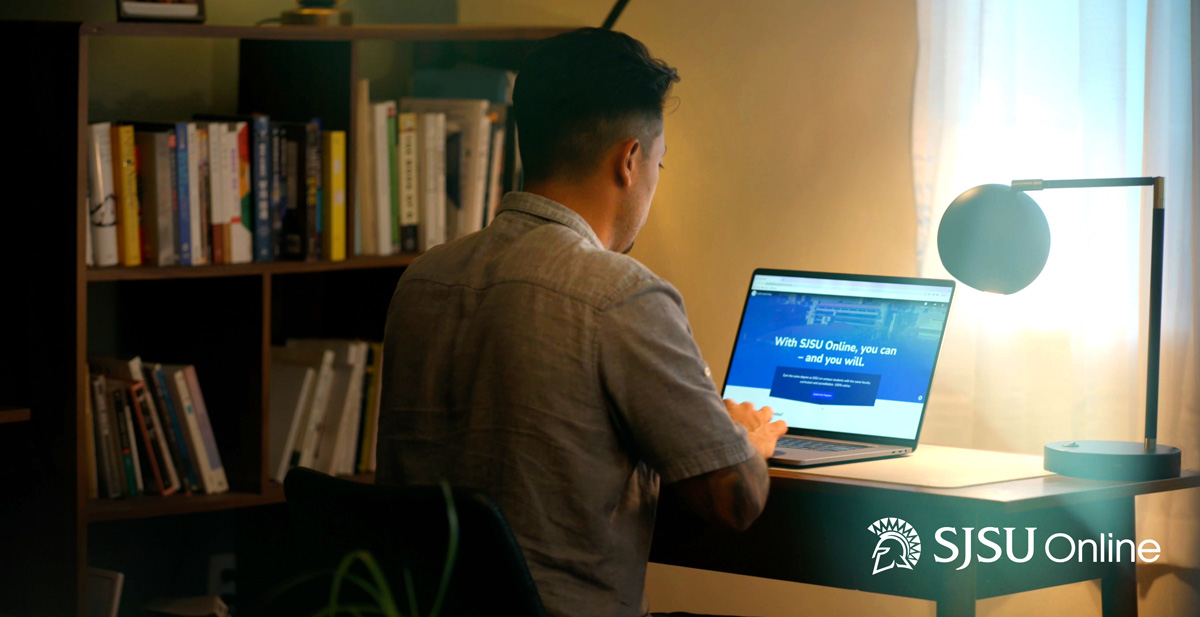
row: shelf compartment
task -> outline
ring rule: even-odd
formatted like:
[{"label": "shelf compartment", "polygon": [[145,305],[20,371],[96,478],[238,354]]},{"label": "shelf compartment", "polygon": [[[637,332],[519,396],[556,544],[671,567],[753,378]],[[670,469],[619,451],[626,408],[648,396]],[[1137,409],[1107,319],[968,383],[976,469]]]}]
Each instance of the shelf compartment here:
[{"label": "shelf compartment", "polygon": [[291,274],[386,268],[398,268],[408,266],[418,255],[406,254],[377,257],[357,257],[338,262],[326,261],[305,262],[293,261],[283,261],[230,265],[183,266],[167,267],[123,267],[89,268],[87,272],[87,282],[184,279],[193,278],[212,278],[250,276],[260,276],[266,274]]}]

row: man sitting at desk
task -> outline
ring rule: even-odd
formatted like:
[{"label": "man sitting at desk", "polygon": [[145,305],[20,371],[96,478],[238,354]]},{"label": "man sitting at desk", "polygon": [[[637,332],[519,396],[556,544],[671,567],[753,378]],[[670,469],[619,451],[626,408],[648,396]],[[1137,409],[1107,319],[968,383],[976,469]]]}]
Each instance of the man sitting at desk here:
[{"label": "man sitting at desk", "polygon": [[526,190],[505,195],[494,221],[484,230],[427,252],[406,269],[392,299],[386,324],[383,394],[379,434],[378,481],[383,484],[432,484],[440,481],[488,492],[508,518],[549,615],[645,615],[644,582],[660,482],[703,518],[737,531],[748,527],[762,511],[769,487],[766,460],[786,427],[782,421],[770,423],[771,410],[721,400],[693,339],[678,291],[626,254],[646,219],[664,155],[663,104],[678,74],[628,35],[595,29],[583,29],[541,41],[528,57],[515,84],[514,100]]}]

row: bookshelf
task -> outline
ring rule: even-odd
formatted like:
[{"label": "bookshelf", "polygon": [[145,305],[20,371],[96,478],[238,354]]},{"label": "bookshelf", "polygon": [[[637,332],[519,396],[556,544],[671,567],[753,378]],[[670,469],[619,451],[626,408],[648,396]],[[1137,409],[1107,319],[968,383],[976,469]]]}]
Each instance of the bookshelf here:
[{"label": "bookshelf", "polygon": [[[327,128],[350,130],[355,108],[353,84],[361,71],[362,46],[378,41],[406,44],[401,71],[465,60],[512,69],[534,42],[569,28],[380,25],[337,28],[128,23],[0,22],[0,52],[6,59],[6,99],[7,197],[0,254],[6,298],[0,304],[0,406],[0,513],[0,614],[85,615],[85,572],[89,563],[89,539],[110,525],[167,524],[179,517],[224,511],[271,512],[258,506],[283,503],[282,488],[270,481],[266,453],[270,347],[289,338],[319,337],[381,340],[386,308],[397,278],[416,255],[353,258],[340,262],[285,262],[165,268],[86,268],[86,125],[119,118],[89,118],[90,48],[98,39],[170,40],[179,38],[226,40],[236,44],[237,92],[237,109],[199,108],[194,113],[243,113],[256,110],[278,117],[321,117]],[[196,365],[231,488],[228,494],[89,500],[85,445],[86,359],[90,352]],[[353,169],[353,144],[347,147]]]}]

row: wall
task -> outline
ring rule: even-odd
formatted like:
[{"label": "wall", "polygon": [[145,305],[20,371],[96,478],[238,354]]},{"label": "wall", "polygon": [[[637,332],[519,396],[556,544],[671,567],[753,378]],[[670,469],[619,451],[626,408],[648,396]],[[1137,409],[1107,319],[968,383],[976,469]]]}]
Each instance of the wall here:
[{"label": "wall", "polygon": [[[915,221],[910,160],[910,114],[916,51],[915,3],[910,0],[759,0],[737,3],[714,0],[632,0],[616,27],[645,42],[653,53],[679,68],[682,79],[674,91],[679,104],[665,119],[668,152],[653,209],[632,255],[676,285],[683,294],[698,343],[718,379],[724,374],[750,273],[756,266],[912,276],[915,272]],[[764,615],[934,615],[933,603],[651,564],[647,584],[652,610]],[[459,22],[473,24],[601,25],[613,0],[459,0]],[[979,615],[1099,614],[1099,590],[1094,584],[1082,584],[979,602]]]}]

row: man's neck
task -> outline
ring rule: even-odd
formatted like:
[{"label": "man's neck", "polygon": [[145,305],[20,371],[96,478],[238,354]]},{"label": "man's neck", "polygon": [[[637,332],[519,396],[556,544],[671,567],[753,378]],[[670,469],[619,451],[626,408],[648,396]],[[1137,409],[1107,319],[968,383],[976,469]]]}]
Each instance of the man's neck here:
[{"label": "man's neck", "polygon": [[605,190],[595,187],[591,183],[571,184],[559,182],[537,182],[528,184],[522,189],[526,192],[538,195],[567,207],[581,216],[588,224],[606,249],[613,250],[614,222],[616,210],[605,197]]}]

